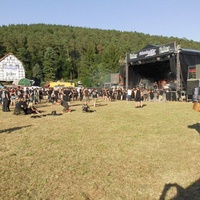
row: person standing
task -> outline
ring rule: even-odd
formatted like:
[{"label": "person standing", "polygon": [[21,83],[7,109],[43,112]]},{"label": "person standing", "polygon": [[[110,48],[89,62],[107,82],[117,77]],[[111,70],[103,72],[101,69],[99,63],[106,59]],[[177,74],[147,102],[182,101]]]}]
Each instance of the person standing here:
[{"label": "person standing", "polygon": [[8,90],[5,88],[3,88],[2,95],[2,108],[3,112],[9,112],[10,110],[9,106],[10,104],[10,96]]},{"label": "person standing", "polygon": [[70,101],[71,91],[68,87],[64,89],[63,92],[63,100],[69,103]]},{"label": "person standing", "polygon": [[60,89],[56,88],[54,90],[54,103],[55,105],[58,101],[59,97],[59,90]]},{"label": "person standing", "polygon": [[83,99],[86,105],[87,104],[89,103],[89,90],[86,88],[84,88],[83,93]]},{"label": "person standing", "polygon": [[11,104],[10,102],[11,106],[15,106],[16,100],[16,91],[13,87],[10,92],[10,98]]},{"label": "person standing", "polygon": [[143,90],[143,95],[144,101],[148,101],[148,91],[145,87]]},{"label": "person standing", "polygon": [[91,94],[94,107],[96,107],[97,100],[98,96],[98,93],[96,89],[93,89]]},{"label": "person standing", "polygon": [[42,88],[40,88],[38,92],[38,97],[39,97],[38,101],[40,101],[37,103],[42,103],[43,95],[44,94]]},{"label": "person standing", "polygon": [[135,95],[136,108],[141,108],[142,106],[142,93],[139,87],[137,87],[135,91],[134,90],[135,94],[134,97]]},{"label": "person standing", "polygon": [[83,99],[83,90],[81,89],[79,89],[79,100],[82,101]]},{"label": "person standing", "polygon": [[127,100],[130,101],[131,101],[132,95],[132,90],[129,88],[127,91]]}]

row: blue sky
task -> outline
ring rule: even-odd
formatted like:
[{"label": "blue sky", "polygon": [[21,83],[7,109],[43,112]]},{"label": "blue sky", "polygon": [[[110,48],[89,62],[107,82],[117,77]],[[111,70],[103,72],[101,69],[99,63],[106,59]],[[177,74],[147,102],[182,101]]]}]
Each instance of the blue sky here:
[{"label": "blue sky", "polygon": [[200,42],[200,0],[8,0],[10,1],[1,0],[0,4],[1,8],[0,21],[0,26],[12,24],[34,24],[39,23],[63,25],[67,25],[79,27],[94,28],[100,29],[138,32],[153,35],[183,38]]}]

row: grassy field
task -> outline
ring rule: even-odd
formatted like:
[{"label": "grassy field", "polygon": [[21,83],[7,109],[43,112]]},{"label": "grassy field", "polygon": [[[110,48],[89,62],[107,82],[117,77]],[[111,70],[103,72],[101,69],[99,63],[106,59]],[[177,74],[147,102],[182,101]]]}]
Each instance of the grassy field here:
[{"label": "grassy field", "polygon": [[200,113],[193,111],[191,103],[181,102],[169,102],[165,103],[147,102],[143,108],[135,108],[135,103],[126,101],[106,102],[101,100],[95,109],[90,102],[91,108],[97,111],[92,113],[82,113],[80,101],[72,102],[73,112],[57,116],[45,115],[54,110],[58,113],[62,113],[62,107],[58,105],[53,105],[46,103],[37,106],[42,112],[39,118],[33,118],[29,115],[23,116],[16,116],[11,113],[5,113],[0,110],[0,194],[0,199],[5,200],[37,200],[41,199],[50,200],[127,200],[149,200],[180,199],[195,200],[200,199]]}]

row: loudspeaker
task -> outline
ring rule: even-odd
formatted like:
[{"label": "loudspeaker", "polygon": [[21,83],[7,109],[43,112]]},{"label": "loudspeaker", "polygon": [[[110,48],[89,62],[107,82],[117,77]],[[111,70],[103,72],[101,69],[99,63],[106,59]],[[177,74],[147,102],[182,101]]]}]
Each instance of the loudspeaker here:
[{"label": "loudspeaker", "polygon": [[111,74],[111,83],[116,84],[120,83],[119,82],[119,74],[117,73],[113,74]]},{"label": "loudspeaker", "polygon": [[200,64],[199,64],[197,65],[196,66],[196,79],[200,79]]},{"label": "loudspeaker", "polygon": [[200,79],[200,64],[195,64],[197,65],[189,66],[188,69],[188,79]]},{"label": "loudspeaker", "polygon": [[187,95],[193,95],[193,92],[194,88],[199,87],[200,87],[200,79],[188,79],[187,82]]}]

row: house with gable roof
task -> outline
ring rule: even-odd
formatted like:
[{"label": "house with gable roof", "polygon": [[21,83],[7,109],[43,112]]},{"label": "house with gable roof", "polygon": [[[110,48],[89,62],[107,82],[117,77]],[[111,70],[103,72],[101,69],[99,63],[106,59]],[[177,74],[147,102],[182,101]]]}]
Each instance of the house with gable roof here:
[{"label": "house with gable roof", "polygon": [[16,58],[12,53],[9,53],[2,58],[0,58],[0,81],[5,82],[12,82],[16,80],[21,80],[19,79],[25,78],[25,70],[23,65],[21,61]]}]

